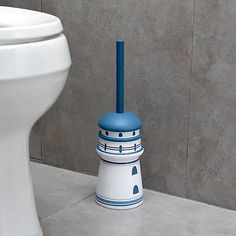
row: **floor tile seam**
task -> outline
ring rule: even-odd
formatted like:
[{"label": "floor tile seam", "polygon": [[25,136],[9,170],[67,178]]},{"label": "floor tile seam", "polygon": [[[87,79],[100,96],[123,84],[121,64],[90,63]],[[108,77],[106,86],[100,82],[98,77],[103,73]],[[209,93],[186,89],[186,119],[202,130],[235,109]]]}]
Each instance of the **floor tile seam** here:
[{"label": "floor tile seam", "polygon": [[62,212],[67,209],[74,207],[79,204],[83,201],[92,196],[96,194],[95,193],[96,192],[91,193],[80,199],[65,206],[61,208],[52,214],[40,220],[41,224],[42,223],[47,220]]}]

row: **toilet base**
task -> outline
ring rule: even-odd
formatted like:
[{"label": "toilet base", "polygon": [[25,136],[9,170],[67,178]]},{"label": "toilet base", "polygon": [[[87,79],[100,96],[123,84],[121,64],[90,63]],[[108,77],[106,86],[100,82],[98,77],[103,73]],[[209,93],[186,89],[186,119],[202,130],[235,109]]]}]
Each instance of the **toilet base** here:
[{"label": "toilet base", "polygon": [[43,236],[36,210],[35,201],[33,192],[31,175],[30,171],[29,154],[28,146],[29,142],[29,131],[25,129],[22,129],[11,132],[0,134],[0,157],[4,157],[0,166],[0,236]]}]

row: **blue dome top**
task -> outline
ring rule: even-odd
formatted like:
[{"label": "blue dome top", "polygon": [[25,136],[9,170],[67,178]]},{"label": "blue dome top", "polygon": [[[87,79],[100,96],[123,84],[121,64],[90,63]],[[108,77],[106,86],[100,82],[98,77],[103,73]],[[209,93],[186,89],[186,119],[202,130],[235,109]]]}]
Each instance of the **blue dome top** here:
[{"label": "blue dome top", "polygon": [[100,120],[98,122],[99,127],[105,130],[117,132],[126,132],[136,130],[141,128],[142,124],[140,119],[133,113],[129,112],[119,113],[114,112],[110,112],[101,117]]}]

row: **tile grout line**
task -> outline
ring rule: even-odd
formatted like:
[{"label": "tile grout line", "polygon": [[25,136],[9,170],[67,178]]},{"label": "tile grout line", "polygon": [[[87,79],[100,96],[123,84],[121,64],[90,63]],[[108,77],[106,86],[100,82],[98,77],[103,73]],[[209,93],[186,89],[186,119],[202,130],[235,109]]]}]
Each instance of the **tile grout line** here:
[{"label": "tile grout line", "polygon": [[60,209],[51,215],[48,216],[40,220],[41,224],[42,223],[48,219],[67,209],[79,204],[83,201],[92,196],[95,195],[95,192],[94,192],[90,194],[77,201],[74,202]]},{"label": "tile grout line", "polygon": [[41,13],[43,10],[42,11],[43,0],[41,0],[41,7],[40,5],[41,9]]},{"label": "tile grout line", "polygon": [[43,143],[42,130],[40,125],[40,150],[41,148],[40,153],[40,157],[43,163]]},{"label": "tile grout line", "polygon": [[190,130],[190,125],[191,111],[191,107],[192,89],[192,85],[193,67],[193,61],[194,45],[193,47],[194,41],[195,23],[195,0],[193,0],[193,8],[192,25],[192,33],[191,38],[192,42],[191,53],[190,70],[189,83],[189,96],[188,101],[189,99],[188,110],[188,121],[187,128],[188,126],[187,134],[186,151],[186,173],[185,171],[186,179],[186,197],[188,197],[188,166],[189,148]]}]

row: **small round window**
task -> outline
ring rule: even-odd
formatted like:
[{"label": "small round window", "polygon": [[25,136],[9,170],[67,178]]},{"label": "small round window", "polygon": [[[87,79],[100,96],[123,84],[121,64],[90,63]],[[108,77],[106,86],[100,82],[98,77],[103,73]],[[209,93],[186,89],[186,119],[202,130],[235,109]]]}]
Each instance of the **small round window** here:
[{"label": "small round window", "polygon": [[109,132],[107,130],[106,133],[107,137],[109,134]]},{"label": "small round window", "polygon": [[123,137],[123,134],[121,133],[119,133],[119,137]]}]

